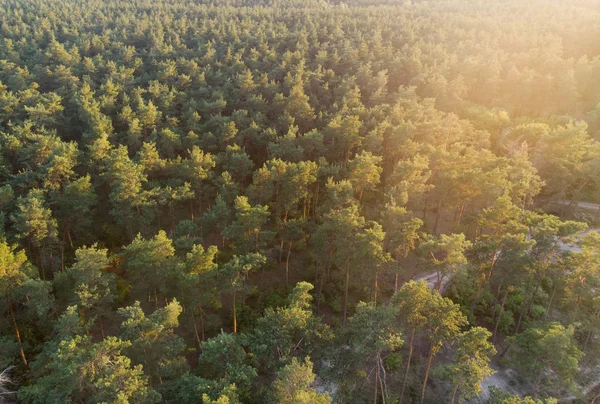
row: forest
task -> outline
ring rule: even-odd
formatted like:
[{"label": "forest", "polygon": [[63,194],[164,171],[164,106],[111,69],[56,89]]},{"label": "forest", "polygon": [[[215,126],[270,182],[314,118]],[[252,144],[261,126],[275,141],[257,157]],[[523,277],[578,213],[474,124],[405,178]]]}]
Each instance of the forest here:
[{"label": "forest", "polygon": [[600,228],[600,2],[589,0],[0,0],[0,345],[0,403],[51,404],[67,403],[336,404],[450,403],[513,404],[593,403],[600,398]]}]

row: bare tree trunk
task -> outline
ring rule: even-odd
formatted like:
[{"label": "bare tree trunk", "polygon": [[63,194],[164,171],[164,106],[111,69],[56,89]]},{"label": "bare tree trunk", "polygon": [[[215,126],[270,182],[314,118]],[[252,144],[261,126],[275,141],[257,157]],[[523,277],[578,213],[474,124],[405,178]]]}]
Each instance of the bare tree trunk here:
[{"label": "bare tree trunk", "polygon": [[399,404],[401,404],[402,403],[406,385],[408,377],[408,373],[410,368],[410,362],[412,357],[413,351],[413,345],[416,332],[416,328],[413,328],[409,344],[409,350],[405,372],[405,374],[403,380],[402,387],[399,400]]},{"label": "bare tree trunk", "polygon": [[424,400],[426,389],[428,379],[431,367],[432,360],[433,356],[433,344],[432,342],[430,349],[426,371],[421,394],[421,399],[420,404],[424,404]]},{"label": "bare tree trunk", "polygon": [[67,228],[66,232],[68,240],[69,240],[70,246],[72,250],[74,248],[74,246],[70,232],[71,231]]},{"label": "bare tree trunk", "polygon": [[545,318],[547,318],[552,308],[553,303],[557,289],[557,288],[558,287],[554,286],[547,309],[546,308]]},{"label": "bare tree trunk", "polygon": [[460,224],[462,220],[463,215],[464,213],[465,203],[464,201],[461,205],[458,217],[456,222],[456,226],[457,228]]},{"label": "bare tree trunk", "polygon": [[346,268],[345,289],[344,297],[343,316],[343,328],[345,328],[346,324],[347,316],[348,294],[349,290],[350,268],[349,258],[346,261]]},{"label": "bare tree trunk", "polygon": [[439,202],[436,207],[436,215],[434,225],[432,232],[432,234],[437,235],[438,233],[438,228],[439,222],[441,215],[442,204],[443,203]]},{"label": "bare tree trunk", "polygon": [[537,378],[536,379],[534,390],[534,394],[533,399],[536,400],[537,400],[539,393],[540,386],[542,375],[543,374],[542,371],[540,371]]},{"label": "bare tree trunk", "polygon": [[237,333],[237,326],[236,307],[236,293],[234,290],[233,297],[233,302],[232,306],[233,314],[233,332],[236,333]]},{"label": "bare tree trunk", "polygon": [[29,366],[25,355],[21,338],[19,329],[16,322],[12,305],[12,300],[11,300],[9,295],[7,294],[6,296],[10,315],[14,330],[18,343],[20,351],[20,355],[23,362],[25,366]]},{"label": "bare tree trunk", "polygon": [[291,254],[292,245],[292,241],[290,241],[286,259],[286,285],[288,285],[289,279],[289,262]]},{"label": "bare tree trunk", "polygon": [[525,306],[526,300],[524,300],[522,306],[517,323],[515,329],[514,333],[516,334],[519,332],[521,324],[525,310]]},{"label": "bare tree trunk", "polygon": [[592,330],[590,330],[587,335],[587,336],[582,350],[584,354],[585,353],[587,349],[587,347],[592,336]]},{"label": "bare tree trunk", "polygon": [[376,269],[375,273],[373,289],[373,294],[374,298],[373,299],[374,305],[376,308],[377,303],[378,287],[378,275],[379,271],[377,270]]},{"label": "bare tree trunk", "polygon": [[503,297],[503,298],[497,320],[496,321],[493,334],[493,344],[495,344],[496,343],[497,333],[502,314],[503,314],[504,308],[507,298],[509,290],[507,286],[504,296]]},{"label": "bare tree trunk", "polygon": [[383,377],[379,376],[380,388],[381,389],[382,403],[385,404],[386,402],[387,392],[386,373],[381,359],[381,355],[379,353],[378,358],[378,362],[377,364],[383,373]]},{"label": "bare tree trunk", "polygon": [[458,384],[457,384],[454,390],[452,397],[451,404],[454,404],[456,396],[458,389]]},{"label": "bare tree trunk", "polygon": [[40,265],[42,270],[41,275],[42,273],[42,280],[46,280],[45,273],[45,268],[43,251],[44,250],[40,249]]},{"label": "bare tree trunk", "polygon": [[474,314],[475,307],[479,299],[480,294],[482,286],[483,286],[483,279],[481,279],[478,285],[477,291],[471,306],[468,318],[470,322]]},{"label": "bare tree trunk", "polygon": [[196,320],[194,315],[192,312],[192,318],[194,329],[196,340],[197,344],[199,349],[201,345],[201,340],[198,332]]},{"label": "bare tree trunk", "polygon": [[[315,263],[315,279],[314,284],[316,288],[318,286],[319,276],[319,267],[320,267],[318,263]],[[316,298],[316,313],[319,314],[320,298],[320,288],[318,288],[316,292],[317,293]]]},{"label": "bare tree trunk", "polygon": [[378,385],[379,379],[379,366],[378,361],[379,353],[377,353],[376,360],[377,364],[376,365],[375,377],[374,382],[374,389],[373,404],[377,404],[378,392],[379,387]]}]

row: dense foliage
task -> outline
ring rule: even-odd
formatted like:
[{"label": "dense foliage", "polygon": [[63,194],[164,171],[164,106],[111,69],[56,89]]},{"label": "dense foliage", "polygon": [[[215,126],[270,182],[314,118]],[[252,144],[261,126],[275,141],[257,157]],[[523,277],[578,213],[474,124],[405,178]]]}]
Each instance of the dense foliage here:
[{"label": "dense foliage", "polygon": [[[490,403],[553,402],[550,398],[591,392],[583,375],[600,355],[600,234],[587,228],[597,219],[600,185],[600,10],[594,0],[549,1],[255,0],[0,0],[0,351],[0,400],[28,403],[201,403],[460,402],[482,393],[481,382],[498,370],[514,368],[523,398],[491,388]],[[580,216],[572,207],[583,201],[594,210]]]}]

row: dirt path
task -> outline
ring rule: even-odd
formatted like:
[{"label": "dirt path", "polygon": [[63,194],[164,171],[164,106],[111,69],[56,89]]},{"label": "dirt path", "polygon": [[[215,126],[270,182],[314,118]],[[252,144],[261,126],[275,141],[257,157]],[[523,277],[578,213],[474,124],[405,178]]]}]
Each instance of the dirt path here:
[{"label": "dirt path", "polygon": [[562,200],[560,201],[556,201],[556,203],[564,205],[571,205],[577,208],[579,208],[589,210],[593,210],[595,211],[600,210],[600,204],[593,203],[589,202],[584,202],[582,201],[580,202],[568,200]]}]

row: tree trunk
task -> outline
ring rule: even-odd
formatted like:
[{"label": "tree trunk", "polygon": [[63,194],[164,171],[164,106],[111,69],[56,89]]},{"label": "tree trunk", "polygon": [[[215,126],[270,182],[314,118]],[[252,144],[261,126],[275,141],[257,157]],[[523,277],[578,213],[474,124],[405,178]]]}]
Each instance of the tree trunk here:
[{"label": "tree trunk", "polygon": [[382,398],[382,403],[385,404],[386,402],[387,392],[386,373],[381,359],[381,355],[379,353],[378,358],[377,365],[379,368],[383,373],[383,377],[379,376],[379,379]]},{"label": "tree trunk", "polygon": [[72,239],[70,232],[71,231],[67,228],[66,232],[68,240],[69,240],[70,245],[71,249],[74,249],[74,247]]},{"label": "tree trunk", "polygon": [[345,288],[344,298],[343,313],[343,329],[346,326],[347,314],[348,294],[349,290],[350,268],[350,263],[348,258],[346,261],[346,267]]},{"label": "tree trunk", "polygon": [[232,307],[233,313],[233,332],[236,333],[237,333],[237,326],[236,307],[236,293],[234,290],[233,297]]},{"label": "tree trunk", "polygon": [[[318,263],[315,263],[315,279],[314,284],[316,288],[318,286],[319,276],[319,267],[320,267]],[[320,289],[319,287],[316,291],[317,295],[316,296],[316,313],[319,314],[320,298]]]},{"label": "tree trunk", "polygon": [[547,318],[552,308],[553,303],[557,289],[556,285],[555,287],[554,285],[553,291],[551,295],[550,299],[545,315],[545,319]]},{"label": "tree trunk", "polygon": [[398,289],[399,275],[397,272],[395,275],[394,291],[394,295],[396,295],[398,293]]},{"label": "tree trunk", "polygon": [[319,284],[319,289],[317,299],[317,313],[321,312],[320,311],[320,306],[321,298],[323,290],[325,279],[324,273],[323,275],[322,273],[321,276]]},{"label": "tree trunk", "polygon": [[422,388],[421,397],[421,401],[419,403],[424,404],[424,400],[426,389],[428,379],[431,367],[431,365],[433,357],[433,352],[434,348],[432,342],[430,349],[427,365],[426,370],[425,376]]},{"label": "tree trunk", "polygon": [[408,374],[410,367],[410,362],[412,357],[413,349],[413,345],[416,332],[416,328],[413,328],[409,344],[409,351],[408,355],[406,368],[405,373],[403,380],[402,387],[399,400],[399,404],[403,403],[402,402],[408,376]]},{"label": "tree trunk", "polygon": [[515,328],[514,334],[516,334],[519,332],[521,324],[525,310],[525,306],[526,300],[524,300],[522,306],[523,306],[520,311],[519,317]]},{"label": "tree trunk", "polygon": [[497,307],[499,302],[500,302],[500,294],[503,283],[501,282],[498,287],[498,289],[496,294],[494,297],[494,306],[492,318],[496,318]]},{"label": "tree trunk", "polygon": [[303,198],[303,219],[306,219],[307,211],[307,201],[308,197],[304,197],[306,198]]},{"label": "tree trunk", "polygon": [[199,349],[201,346],[201,340],[198,331],[195,317],[193,313],[192,314],[192,318],[194,329],[196,340]]},{"label": "tree trunk", "polygon": [[289,262],[291,253],[292,245],[292,241],[290,241],[286,259],[286,285],[288,285],[289,279]]},{"label": "tree trunk", "polygon": [[19,329],[16,322],[12,305],[12,300],[11,300],[9,295],[7,294],[6,296],[10,315],[14,330],[18,343],[20,351],[20,355],[23,362],[25,366],[28,366],[28,364],[24,351],[21,338]]},{"label": "tree trunk", "polygon": [[543,373],[544,372],[540,371],[537,378],[536,379],[534,390],[534,394],[533,399],[536,400],[537,400],[539,393],[540,386],[541,380]]},{"label": "tree trunk", "polygon": [[504,308],[507,298],[509,290],[507,286],[504,296],[503,297],[503,298],[497,320],[496,321],[493,334],[493,344],[495,344],[496,343],[497,333],[502,314],[503,314]]},{"label": "tree trunk", "polygon": [[474,314],[475,307],[479,299],[480,294],[483,283],[483,279],[481,279],[478,285],[477,291],[471,306],[468,318],[469,320],[470,322]]},{"label": "tree trunk", "polygon": [[464,213],[465,203],[464,201],[461,205],[458,217],[456,222],[456,226],[457,228],[460,224],[462,220],[463,215]]},{"label": "tree trunk", "polygon": [[439,202],[436,207],[436,216],[433,229],[432,232],[432,234],[436,235],[438,234],[438,230],[439,220],[441,216],[441,212],[442,204],[443,203]]},{"label": "tree trunk", "polygon": [[375,273],[373,289],[373,297],[374,295],[373,301],[375,308],[377,304],[378,285],[378,270],[376,270]]},{"label": "tree trunk", "polygon": [[540,287],[543,279],[543,275],[541,275],[536,285],[536,287],[528,305],[527,314],[528,316],[532,314],[531,313],[532,307]]},{"label": "tree trunk", "polygon": [[584,345],[582,349],[583,353],[585,353],[587,349],[587,347],[592,336],[592,330],[590,330],[587,335]]},{"label": "tree trunk", "polygon": [[379,377],[379,365],[378,361],[379,357],[379,353],[377,353],[376,358],[376,367],[374,383],[374,389],[373,404],[377,404],[378,393],[379,385],[378,387]]},{"label": "tree trunk", "polygon": [[452,397],[451,404],[454,404],[455,400],[459,385],[457,384],[454,390]]},{"label": "tree trunk", "polygon": [[201,340],[204,341],[205,339],[205,329],[203,317],[203,311],[201,307],[199,308],[200,314],[200,318],[201,336]]},{"label": "tree trunk", "polygon": [[40,264],[42,272],[41,273],[42,280],[46,280],[45,273],[45,268],[43,251],[41,248],[40,253]]}]

